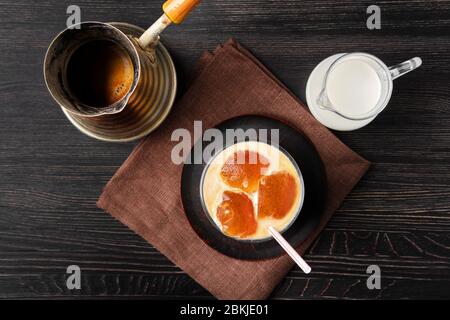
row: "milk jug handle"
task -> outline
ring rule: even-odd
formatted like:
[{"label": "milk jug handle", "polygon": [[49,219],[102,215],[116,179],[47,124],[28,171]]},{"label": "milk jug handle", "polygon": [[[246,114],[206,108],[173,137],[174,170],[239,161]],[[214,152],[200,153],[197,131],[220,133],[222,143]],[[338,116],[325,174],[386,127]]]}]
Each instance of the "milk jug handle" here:
[{"label": "milk jug handle", "polygon": [[389,69],[391,76],[392,80],[393,80],[419,67],[422,63],[422,59],[419,57],[415,57],[411,59],[396,65],[389,67]]}]

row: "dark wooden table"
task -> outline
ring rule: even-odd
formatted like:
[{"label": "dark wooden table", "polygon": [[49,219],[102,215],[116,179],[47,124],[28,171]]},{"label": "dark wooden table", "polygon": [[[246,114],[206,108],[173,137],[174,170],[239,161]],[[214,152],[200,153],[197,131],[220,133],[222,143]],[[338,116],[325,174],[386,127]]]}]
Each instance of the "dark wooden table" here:
[{"label": "dark wooden table", "polygon": [[[203,50],[211,49],[231,36],[235,37],[252,51],[303,101],[307,77],[317,63],[331,54],[350,51],[365,51],[377,55],[390,65],[415,56],[422,57],[424,64],[420,69],[396,81],[393,98],[387,110],[368,126],[355,132],[335,133],[345,143],[373,163],[371,169],[349,196],[305,256],[314,269],[308,277],[295,267],[274,291],[272,297],[276,299],[450,298],[450,1],[330,1],[206,0],[182,26],[169,28],[162,38],[175,59],[182,89],[191,68]],[[52,38],[66,26],[66,7],[72,3],[81,6],[82,20],[123,21],[146,27],[160,15],[161,1],[137,0],[56,1],[0,0],[0,298],[211,298],[210,294],[137,235],[96,207],[95,203],[103,187],[134,147],[135,143],[119,144],[99,142],[82,135],[69,122],[47,92],[42,75],[43,56]],[[82,272],[82,290],[66,289],[66,267],[71,264],[80,265]],[[366,7],[375,3],[381,7],[382,30],[366,29]],[[373,264],[379,265],[382,273],[381,290],[368,290],[366,268]]]}]

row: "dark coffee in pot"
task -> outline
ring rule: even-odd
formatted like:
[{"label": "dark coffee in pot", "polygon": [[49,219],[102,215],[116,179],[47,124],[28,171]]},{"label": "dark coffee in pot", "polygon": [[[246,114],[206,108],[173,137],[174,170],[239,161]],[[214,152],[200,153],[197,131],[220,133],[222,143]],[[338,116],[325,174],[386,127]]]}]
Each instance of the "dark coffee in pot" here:
[{"label": "dark coffee in pot", "polygon": [[83,103],[89,106],[99,108],[107,107],[122,99],[129,91],[133,84],[134,76],[134,69],[132,61],[127,52],[118,44],[109,40],[93,40],[82,45],[75,51],[69,59],[67,70],[67,79],[69,87],[73,94]]}]

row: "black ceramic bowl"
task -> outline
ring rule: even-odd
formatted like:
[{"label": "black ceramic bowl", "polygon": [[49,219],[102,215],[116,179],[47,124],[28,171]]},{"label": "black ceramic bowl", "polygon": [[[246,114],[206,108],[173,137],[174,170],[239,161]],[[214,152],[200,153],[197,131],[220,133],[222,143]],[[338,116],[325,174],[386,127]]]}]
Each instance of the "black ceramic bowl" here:
[{"label": "black ceramic bowl", "polygon": [[[285,152],[300,170],[304,184],[304,198],[300,213],[281,234],[294,247],[298,246],[314,229],[318,224],[321,218],[327,190],[325,171],[320,157],[313,145],[303,134],[286,124],[272,118],[250,115],[230,119],[214,127],[221,131],[224,137],[226,129],[255,129],[257,133],[261,129],[267,129],[268,133],[272,129],[278,129],[280,150]],[[200,164],[184,164],[181,180],[181,196],[184,209],[190,223],[200,238],[213,248],[224,254],[235,258],[251,260],[258,259],[265,259],[281,255],[284,251],[273,238],[268,238],[257,240],[242,240],[230,237],[222,233],[210,217],[202,203],[201,194],[203,173],[209,165],[205,161]],[[258,134],[256,137],[246,138],[242,140],[228,141],[224,148],[238,142],[255,140],[260,141]],[[203,150],[212,142],[198,141]],[[262,142],[271,143],[269,134],[267,141],[262,138]]]}]

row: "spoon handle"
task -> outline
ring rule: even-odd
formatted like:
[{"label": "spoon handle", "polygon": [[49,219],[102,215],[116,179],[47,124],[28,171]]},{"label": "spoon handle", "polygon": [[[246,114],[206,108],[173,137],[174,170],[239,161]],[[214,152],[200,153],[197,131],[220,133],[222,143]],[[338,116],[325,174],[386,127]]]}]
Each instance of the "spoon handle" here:
[{"label": "spoon handle", "polygon": [[311,268],[307,263],[297,252],[285,239],[276,229],[271,226],[267,228],[269,232],[278,243],[286,252],[296,263],[301,269],[305,274],[309,274],[311,272]]}]

